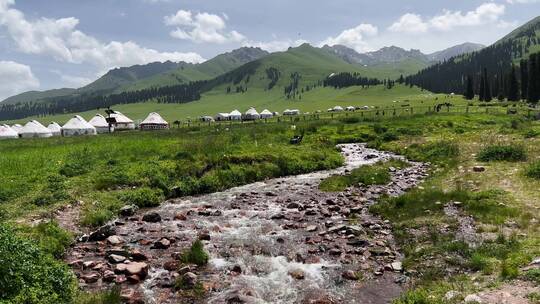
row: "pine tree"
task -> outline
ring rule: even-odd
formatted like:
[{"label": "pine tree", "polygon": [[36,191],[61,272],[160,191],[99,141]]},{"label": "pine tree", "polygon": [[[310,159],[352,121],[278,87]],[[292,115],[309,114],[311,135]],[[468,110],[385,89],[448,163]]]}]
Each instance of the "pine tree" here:
[{"label": "pine tree", "polygon": [[486,83],[483,72],[482,74],[481,72],[480,81],[479,96],[479,100],[481,101],[485,101],[485,85]]},{"label": "pine tree", "polygon": [[523,100],[527,100],[528,88],[529,81],[528,78],[528,64],[527,60],[521,60],[520,62],[521,82],[521,99]]},{"label": "pine tree", "polygon": [[510,74],[509,81],[508,96],[508,100],[511,101],[517,101],[520,99],[519,90],[519,86],[516,74],[516,69],[514,65],[512,65],[512,68]]},{"label": "pine tree", "polygon": [[485,81],[484,88],[485,92],[484,93],[484,100],[488,102],[492,100],[492,95],[490,87],[490,82],[488,79],[487,68],[484,68],[484,83]]},{"label": "pine tree", "polygon": [[465,94],[465,98],[468,100],[470,100],[474,99],[475,94],[474,93],[474,86],[473,79],[471,75],[468,75],[467,78],[467,86]]},{"label": "pine tree", "polygon": [[538,88],[537,86],[538,80],[537,78],[539,77],[538,72],[538,64],[537,59],[539,58],[535,54],[531,54],[529,60],[529,75],[528,79],[529,81],[527,98],[528,102],[536,104],[538,101]]}]

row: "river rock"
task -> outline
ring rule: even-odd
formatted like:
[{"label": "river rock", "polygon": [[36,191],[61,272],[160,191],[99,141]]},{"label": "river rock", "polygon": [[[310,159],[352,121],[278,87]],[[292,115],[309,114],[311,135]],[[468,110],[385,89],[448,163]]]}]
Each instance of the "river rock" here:
[{"label": "river rock", "polygon": [[292,202],[288,204],[287,207],[289,209],[297,209],[301,207],[302,206],[298,203],[296,202]]},{"label": "river rock", "polygon": [[183,287],[192,288],[196,285],[198,277],[197,275],[191,272],[186,272],[182,277],[182,281],[184,285],[185,286]]},{"label": "river rock", "polygon": [[400,262],[393,262],[395,263],[391,263],[392,270],[397,272],[401,272],[403,270],[402,263]]},{"label": "river rock", "polygon": [[161,217],[158,213],[154,212],[150,212],[150,213],[145,214],[142,219],[143,221],[152,223],[156,223],[161,221],[162,220]]},{"label": "river rock", "polygon": [[151,248],[154,249],[166,249],[170,247],[171,242],[167,238],[163,238],[156,242],[155,242]]},{"label": "river rock", "polygon": [[171,271],[175,271],[177,270],[179,265],[178,266],[178,261],[174,260],[168,260],[170,261],[166,261],[163,265],[163,268],[166,270]]},{"label": "river rock", "polygon": [[299,269],[295,270],[292,270],[287,273],[293,278],[297,280],[303,280],[305,279],[305,275],[303,271]]},{"label": "river rock", "polygon": [[357,280],[358,278],[354,271],[350,270],[349,270],[342,272],[342,276],[344,279],[351,280]]},{"label": "river rock", "polygon": [[115,230],[113,226],[109,224],[101,227],[97,230],[91,233],[88,238],[88,241],[92,242],[105,240],[110,236],[115,235]]},{"label": "river rock", "polygon": [[180,212],[180,213],[175,214],[174,219],[177,220],[181,221],[185,221],[187,220],[187,216],[183,213]]},{"label": "river rock", "polygon": [[105,270],[103,276],[103,281],[108,282],[114,282],[116,278],[116,276],[114,272],[110,270]]},{"label": "river rock", "polygon": [[306,231],[309,232],[314,232],[318,230],[318,227],[315,225],[310,225],[306,227]]},{"label": "river rock", "polygon": [[114,264],[122,263],[122,262],[126,261],[126,257],[120,255],[114,254],[112,254],[108,256],[109,263],[110,262]]},{"label": "river rock", "polygon": [[143,262],[133,262],[128,264],[123,264],[127,266],[125,266],[125,271],[130,275],[137,275],[142,279],[144,279],[148,273],[148,264],[147,264]]},{"label": "river rock", "polygon": [[483,303],[481,298],[477,295],[476,294],[473,294],[466,296],[464,300],[465,303]]},{"label": "river rock", "polygon": [[135,249],[130,252],[130,254],[131,258],[135,261],[144,261],[148,260],[148,256],[139,250]]},{"label": "river rock", "polygon": [[95,273],[92,273],[84,275],[81,278],[83,279],[85,283],[94,283],[98,281],[99,279],[99,274]]},{"label": "river rock", "polygon": [[120,237],[115,235],[107,237],[107,241],[108,243],[114,246],[122,244],[125,241]]},{"label": "river rock", "polygon": [[129,205],[122,207],[119,212],[120,215],[126,217],[133,216],[139,208],[135,205]]}]

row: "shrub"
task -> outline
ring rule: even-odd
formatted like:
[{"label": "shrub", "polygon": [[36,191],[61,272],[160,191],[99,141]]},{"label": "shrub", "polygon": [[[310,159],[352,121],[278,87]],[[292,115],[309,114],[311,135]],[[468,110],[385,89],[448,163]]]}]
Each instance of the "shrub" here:
[{"label": "shrub", "polygon": [[207,264],[209,259],[208,253],[204,250],[204,246],[203,244],[199,239],[192,244],[192,246],[181,255],[180,259],[182,263],[193,264],[195,264],[199,266],[203,266]]},{"label": "shrub", "polygon": [[528,166],[525,171],[525,175],[530,178],[539,179],[540,179],[540,161],[536,161]]},{"label": "shrub", "polygon": [[25,231],[28,235],[32,239],[36,240],[42,250],[52,255],[57,258],[61,258],[67,248],[71,245],[73,237],[69,232],[61,228],[56,221],[49,221],[41,223],[34,227],[30,228]]},{"label": "shrub", "polygon": [[121,294],[121,290],[119,286],[114,286],[111,290],[94,293],[80,293],[77,298],[74,304],[118,304],[122,303]]},{"label": "shrub", "polygon": [[525,147],[522,145],[506,145],[499,144],[487,146],[482,149],[477,156],[477,160],[485,162],[496,161],[509,161],[514,162],[521,161],[525,161],[527,157],[526,154]]},{"label": "shrub", "polygon": [[160,205],[163,199],[163,194],[161,190],[155,190],[147,187],[144,187],[133,190],[130,190],[120,195],[120,200],[127,204],[134,204],[141,208],[156,207]]},{"label": "shrub", "polygon": [[382,136],[382,140],[386,142],[394,141],[399,140],[399,136],[395,133],[391,132],[385,132]]},{"label": "shrub", "polygon": [[98,227],[103,225],[109,221],[116,214],[111,211],[107,209],[103,208],[97,208],[86,211],[81,221],[81,224],[85,226],[94,227]]},{"label": "shrub", "polygon": [[529,269],[524,275],[525,279],[526,279],[539,285],[540,285],[540,269]]},{"label": "shrub", "polygon": [[388,127],[385,126],[380,124],[374,124],[373,126],[374,132],[378,134],[382,134],[388,131]]},{"label": "shrub", "polygon": [[22,238],[16,235],[13,229],[4,224],[0,224],[0,302],[5,303],[45,304],[68,303],[72,302],[76,287],[76,283],[73,275],[68,266],[55,260],[49,255],[40,250],[37,245]]},{"label": "shrub", "polygon": [[519,270],[517,266],[507,260],[504,260],[501,266],[501,277],[506,280],[511,280],[517,278],[519,275]]},{"label": "shrub", "polygon": [[431,162],[442,164],[453,161],[459,156],[460,151],[459,147],[455,142],[447,141],[440,141],[422,145],[414,144],[412,145],[406,150],[404,152],[409,158],[420,161]]}]

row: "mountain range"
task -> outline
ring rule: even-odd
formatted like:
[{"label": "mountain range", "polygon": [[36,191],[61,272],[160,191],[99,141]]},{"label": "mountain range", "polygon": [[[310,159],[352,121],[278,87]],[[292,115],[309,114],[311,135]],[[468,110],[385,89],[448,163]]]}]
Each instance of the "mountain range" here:
[{"label": "mountain range", "polygon": [[[83,87],[76,89],[67,88],[44,91],[32,91],[13,96],[4,100],[1,104],[13,104],[27,102],[32,102],[65,96],[87,94],[112,94],[156,87],[177,85],[194,81],[211,79],[237,68],[245,64],[272,55],[260,48],[248,47],[243,47],[227,53],[221,54],[201,64],[193,64],[182,62],[156,62],[144,65],[138,65],[113,69],[95,81]],[[313,49],[327,54],[325,60],[334,64],[331,69],[322,69],[321,71],[330,73],[344,64],[354,65],[345,69],[362,73],[369,77],[397,78],[402,74],[406,75],[414,73],[426,67],[435,62],[445,60],[453,56],[482,49],[482,45],[470,43],[466,43],[432,54],[424,54],[417,50],[406,50],[395,46],[383,48],[377,51],[361,54],[352,49],[342,45],[326,46],[320,48],[310,47]],[[296,48],[292,48],[287,51],[275,53],[273,57],[278,57],[275,61],[280,61],[279,57],[285,57],[291,53],[301,56]],[[298,63],[289,61],[293,67]]]}]

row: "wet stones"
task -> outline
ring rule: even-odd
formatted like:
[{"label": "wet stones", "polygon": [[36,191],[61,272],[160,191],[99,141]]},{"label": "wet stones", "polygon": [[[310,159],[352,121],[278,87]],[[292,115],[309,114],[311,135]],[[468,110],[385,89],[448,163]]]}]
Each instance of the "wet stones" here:
[{"label": "wet stones", "polygon": [[301,208],[301,205],[299,203],[295,202],[290,202],[292,203],[288,203],[286,207],[289,209],[297,209]]},{"label": "wet stones", "polygon": [[305,278],[305,274],[302,270],[298,269],[294,270],[292,270],[287,273],[293,278],[297,280],[304,280]]},{"label": "wet stones", "polygon": [[187,217],[185,213],[179,212],[181,213],[176,213],[174,217],[175,220],[184,221],[188,220],[187,219]]},{"label": "wet stones", "polygon": [[113,236],[109,236],[107,239],[107,242],[113,246],[122,244],[124,241],[121,237],[114,235]]},{"label": "wet stones", "polygon": [[110,236],[115,235],[115,230],[113,226],[111,225],[104,225],[97,230],[93,232],[89,235],[88,240],[89,242],[102,241],[106,239]]},{"label": "wet stones", "polygon": [[98,281],[100,277],[99,274],[95,273],[91,273],[89,274],[88,274],[81,276],[81,278],[85,283],[89,284],[94,283]]},{"label": "wet stones", "polygon": [[161,217],[158,213],[154,212],[150,212],[148,213],[147,213],[143,216],[142,221],[146,222],[153,223],[161,222],[162,218]]},{"label": "wet stones", "polygon": [[163,238],[158,241],[155,242],[151,248],[152,249],[167,249],[170,247],[171,243],[171,241],[170,240],[166,238]]},{"label": "wet stones", "polygon": [[125,261],[126,261],[126,257],[121,255],[114,254],[110,254],[108,257],[109,262],[115,264],[121,263]]},{"label": "wet stones", "polygon": [[120,215],[126,217],[133,216],[139,208],[135,205],[129,205],[122,207],[119,212]]},{"label": "wet stones", "polygon": [[358,280],[358,278],[355,272],[351,270],[347,270],[342,273],[342,277],[347,280]]},{"label": "wet stones", "polygon": [[314,232],[318,230],[318,227],[315,225],[310,225],[306,227],[306,231],[309,232]]},{"label": "wet stones", "polygon": [[197,275],[191,272],[188,272],[182,275],[182,284],[184,288],[191,288],[195,287],[197,283],[198,277]]}]

